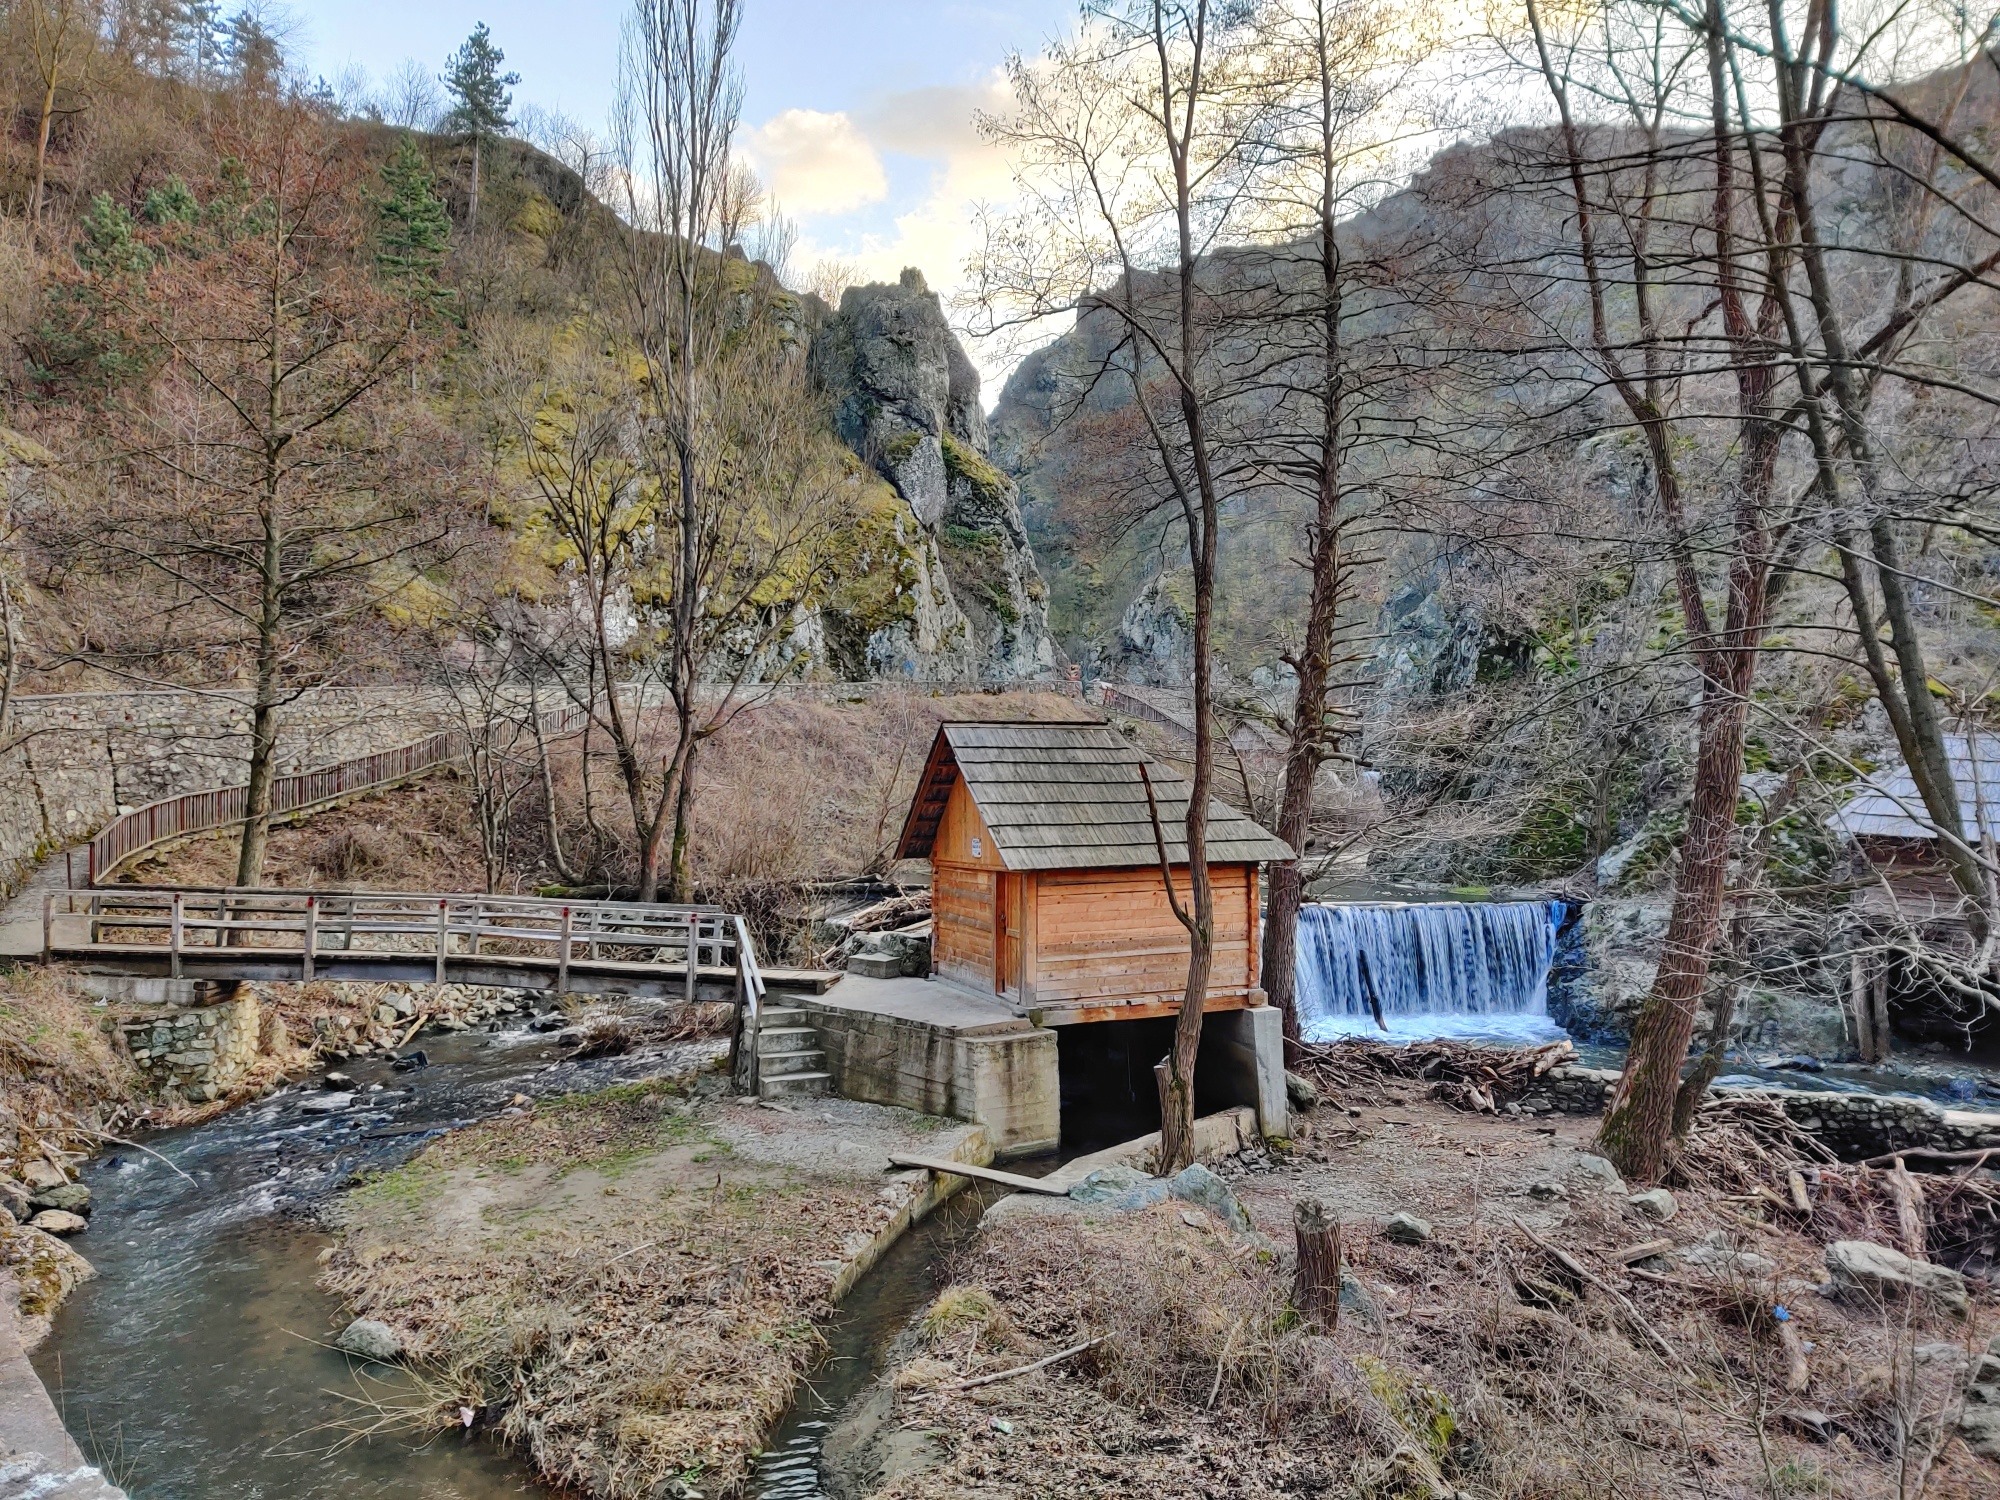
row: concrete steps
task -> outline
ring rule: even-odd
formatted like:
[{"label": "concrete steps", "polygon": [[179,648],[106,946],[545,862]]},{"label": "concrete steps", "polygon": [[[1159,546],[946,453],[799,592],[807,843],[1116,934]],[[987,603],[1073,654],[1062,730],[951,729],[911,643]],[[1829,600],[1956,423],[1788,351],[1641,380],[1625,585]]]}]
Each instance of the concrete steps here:
[{"label": "concrete steps", "polygon": [[831,1077],[817,1030],[809,1023],[805,1010],[797,1007],[776,1006],[763,1010],[757,1041],[759,1095],[766,1099],[824,1095],[830,1091]]}]

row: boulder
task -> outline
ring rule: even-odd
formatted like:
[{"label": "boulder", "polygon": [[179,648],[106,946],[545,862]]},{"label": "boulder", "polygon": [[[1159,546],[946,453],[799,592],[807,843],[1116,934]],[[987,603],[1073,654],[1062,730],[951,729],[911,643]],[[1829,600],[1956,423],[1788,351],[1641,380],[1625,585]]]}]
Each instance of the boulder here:
[{"label": "boulder", "polygon": [[[1146,1184],[1158,1181],[1147,1174],[1126,1166],[1114,1165],[1093,1170],[1068,1190],[1068,1196],[1079,1203],[1090,1204],[1106,1203]],[[1158,1197],[1164,1198],[1164,1190]]]},{"label": "boulder", "polygon": [[34,1159],[25,1163],[21,1170],[21,1179],[32,1192],[41,1192],[60,1186],[69,1180],[65,1174],[46,1160]]},{"label": "boulder", "polygon": [[1354,1317],[1366,1331],[1379,1332],[1384,1326],[1384,1320],[1378,1303],[1364,1283],[1343,1265],[1340,1275],[1339,1305],[1342,1315]]},{"label": "boulder", "polygon": [[1398,1243],[1415,1244],[1427,1242],[1433,1238],[1434,1232],[1432,1224],[1427,1220],[1407,1212],[1396,1212],[1385,1221],[1383,1231],[1385,1238]]},{"label": "boulder", "polygon": [[1984,1354],[1974,1361],[1970,1370],[1959,1421],[1960,1434],[1974,1453],[1989,1459],[2000,1460],[2000,1335],[1996,1335],[1989,1343]]},{"label": "boulder", "polygon": [[403,1351],[401,1335],[394,1329],[379,1320],[360,1318],[350,1323],[336,1339],[336,1347],[355,1356],[380,1362],[392,1361],[400,1357]]},{"label": "boulder", "polygon": [[1676,1217],[1679,1211],[1678,1202],[1670,1192],[1663,1188],[1654,1188],[1628,1196],[1627,1203],[1641,1215],[1656,1222],[1667,1222]]},{"label": "boulder", "polygon": [[91,1190],[81,1182],[66,1182],[58,1186],[36,1192],[30,1199],[30,1207],[39,1210],[52,1210],[87,1217],[91,1210]]},{"label": "boulder", "polygon": [[1778,1269],[1775,1261],[1758,1253],[1738,1250],[1729,1240],[1727,1232],[1718,1230],[1681,1252],[1678,1257],[1683,1264],[1710,1272],[1718,1276],[1755,1280],[1767,1279],[1775,1275]]},{"label": "boulder", "polygon": [[1167,1181],[1168,1194],[1173,1198],[1207,1210],[1224,1220],[1233,1230],[1248,1231],[1252,1226],[1249,1215],[1223,1181],[1207,1167],[1195,1162]]},{"label": "boulder", "polygon": [[36,1213],[29,1221],[29,1227],[52,1235],[67,1236],[82,1232],[88,1227],[86,1219],[76,1213],[50,1208]]},{"label": "boulder", "polygon": [[1320,1090],[1309,1080],[1289,1070],[1285,1074],[1285,1086],[1288,1103],[1293,1110],[1303,1112],[1315,1108],[1320,1102]]},{"label": "boulder", "polygon": [[1959,1316],[1970,1315],[1966,1280],[1958,1271],[1914,1260],[1898,1251],[1872,1242],[1851,1240],[1832,1243],[1824,1253],[1834,1295],[1861,1296],[1876,1299],[1918,1293],[1931,1297]]}]

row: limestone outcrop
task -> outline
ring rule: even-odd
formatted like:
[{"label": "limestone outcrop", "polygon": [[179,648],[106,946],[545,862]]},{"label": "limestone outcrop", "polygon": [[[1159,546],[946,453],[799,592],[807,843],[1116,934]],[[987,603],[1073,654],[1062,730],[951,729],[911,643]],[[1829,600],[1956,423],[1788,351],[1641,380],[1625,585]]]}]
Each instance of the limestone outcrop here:
[{"label": "limestone outcrop", "polygon": [[886,514],[874,506],[872,547],[856,572],[888,573],[874,608],[845,608],[827,622],[829,658],[870,675],[1017,681],[1052,672],[1057,661],[1047,622],[1047,594],[1023,525],[1015,483],[991,462],[978,376],[919,271],[909,269],[897,283],[850,287],[814,336],[813,361],[842,439],[890,489],[899,505]]}]

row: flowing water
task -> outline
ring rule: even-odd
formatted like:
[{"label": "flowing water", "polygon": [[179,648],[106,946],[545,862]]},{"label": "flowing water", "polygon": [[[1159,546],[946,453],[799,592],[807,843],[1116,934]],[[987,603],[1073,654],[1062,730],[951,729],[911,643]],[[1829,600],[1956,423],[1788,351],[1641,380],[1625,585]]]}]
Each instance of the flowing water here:
[{"label": "flowing water", "polygon": [[1302,1027],[1308,1040],[1327,1041],[1349,1035],[1374,1035],[1397,1041],[1443,1036],[1518,1043],[1552,1040],[1565,1034],[1548,1015],[1548,978],[1565,905],[1558,901],[1308,904],[1301,909],[1297,945],[1297,991]]},{"label": "flowing water", "polygon": [[708,1043],[585,1061],[566,1061],[551,1038],[523,1030],[426,1038],[431,1067],[400,1075],[373,1058],[345,1066],[362,1092],[354,1108],[330,1117],[305,1114],[300,1104],[321,1091],[312,1085],[287,1089],[210,1122],[148,1139],[194,1181],[143,1154],[115,1148],[87,1170],[96,1212],[78,1245],[100,1273],[65,1306],[34,1362],[82,1448],[138,1500],[306,1500],[316,1497],[481,1500],[542,1493],[522,1468],[477,1438],[443,1438],[420,1445],[390,1435],[340,1448],[343,1426],[364,1413],[354,1397],[394,1395],[396,1377],[325,1347],[343,1321],[337,1301],[314,1288],[317,1256],[329,1241],[312,1227],[309,1210],[357,1171],[394,1165],[444,1129],[504,1110],[516,1091],[538,1097],[681,1071],[714,1050]]}]

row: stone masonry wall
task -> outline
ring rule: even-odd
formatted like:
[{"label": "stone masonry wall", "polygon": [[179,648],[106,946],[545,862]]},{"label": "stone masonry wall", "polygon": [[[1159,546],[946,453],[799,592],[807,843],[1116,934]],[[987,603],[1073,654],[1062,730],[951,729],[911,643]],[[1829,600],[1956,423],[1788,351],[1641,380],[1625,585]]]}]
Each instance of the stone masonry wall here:
[{"label": "stone masonry wall", "polygon": [[197,1007],[161,1009],[152,1014],[119,1020],[118,1028],[140,1069],[167,1102],[208,1102],[224,1096],[251,1074],[270,1040],[264,1009],[251,986],[239,986],[236,993],[220,1003]]},{"label": "stone masonry wall", "polygon": [[[2000,1114],[1946,1109],[1927,1100],[1877,1094],[1830,1091],[1758,1090],[1724,1087],[1713,1091],[1720,1096],[1756,1094],[1776,1101],[1794,1123],[1818,1138],[1842,1160],[1861,1160],[1895,1151],[1922,1148],[1949,1151],[2000,1148]],[[1519,1103],[1524,1114],[1601,1114],[1618,1076],[1615,1071],[1574,1066],[1551,1069]]]},{"label": "stone masonry wall", "polygon": [[[13,893],[40,859],[86,839],[122,810],[170,796],[244,781],[251,722],[247,695],[151,691],[32,695],[16,700],[11,749],[0,755],[0,895]],[[399,746],[435,733],[449,723],[448,698],[422,687],[321,689],[284,709],[278,745],[278,773],[287,774]]]}]

